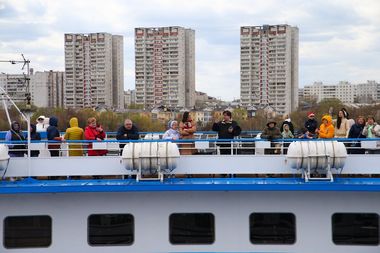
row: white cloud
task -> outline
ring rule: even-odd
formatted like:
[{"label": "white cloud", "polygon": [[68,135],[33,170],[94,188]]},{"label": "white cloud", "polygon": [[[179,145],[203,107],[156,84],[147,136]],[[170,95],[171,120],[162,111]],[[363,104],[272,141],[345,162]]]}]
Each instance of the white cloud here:
[{"label": "white cloud", "polygon": [[[380,80],[379,66],[380,62],[380,0],[325,0],[311,1],[292,0],[288,1],[274,0],[263,1],[257,0],[192,0],[133,0],[129,1],[115,0],[78,0],[6,0],[0,2],[0,59],[20,59],[20,53],[24,53],[31,61],[31,65],[37,70],[64,69],[63,34],[70,32],[107,32],[124,35],[125,88],[134,88],[134,43],[133,32],[135,27],[144,26],[162,26],[177,25],[196,29],[196,74],[197,90],[202,90],[213,96],[229,99],[239,96],[240,79],[239,50],[239,27],[243,25],[256,25],[286,23],[300,27],[300,86],[319,80],[327,82],[334,82],[338,80],[363,81],[370,79]],[[0,71],[20,71],[13,65],[3,64]]]}]

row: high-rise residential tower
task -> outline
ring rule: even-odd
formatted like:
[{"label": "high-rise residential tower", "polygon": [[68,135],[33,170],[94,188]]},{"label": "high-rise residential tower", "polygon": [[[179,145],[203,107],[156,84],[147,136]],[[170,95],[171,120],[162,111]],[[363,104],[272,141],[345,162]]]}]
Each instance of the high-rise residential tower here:
[{"label": "high-rise residential tower", "polygon": [[65,34],[65,68],[66,74],[65,99],[64,103],[65,107],[79,108],[88,107],[95,107],[99,105],[103,105],[110,108],[119,109],[124,109],[124,103],[123,97],[124,93],[123,60],[123,37],[118,35],[112,35],[108,33],[91,33],[89,34]]},{"label": "high-rise residential tower", "polygon": [[253,106],[260,108],[270,107],[279,114],[287,114],[297,109],[298,101],[298,28],[287,25],[265,25],[261,26],[245,26],[240,28],[241,68],[241,104],[246,107]]},{"label": "high-rise residential tower", "polygon": [[142,104],[146,109],[158,106],[189,108],[195,105],[195,30],[174,26],[176,27],[144,28],[135,28],[135,60],[136,82],[136,104]]}]

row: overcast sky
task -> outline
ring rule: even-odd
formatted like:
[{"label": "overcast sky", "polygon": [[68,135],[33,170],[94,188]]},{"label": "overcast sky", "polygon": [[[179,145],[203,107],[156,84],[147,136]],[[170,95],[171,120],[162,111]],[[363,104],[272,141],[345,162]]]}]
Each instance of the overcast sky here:
[{"label": "overcast sky", "polygon": [[[380,0],[316,0],[312,1],[298,0],[171,0],[106,0],[0,0],[0,60],[19,60],[23,52],[31,61],[31,65],[36,71],[51,70],[64,71],[64,33],[78,33],[107,32],[124,36],[124,47],[125,89],[134,89],[134,27],[182,26],[196,30],[196,90],[204,91],[210,95],[227,100],[240,97],[240,47],[239,26],[247,26],[269,24],[288,24],[299,28],[300,49],[299,54],[299,86],[303,87],[316,81],[322,81],[327,84],[334,84],[341,80],[346,80],[355,83],[371,80],[380,81]],[[19,73],[21,66],[1,63],[0,72]]]}]

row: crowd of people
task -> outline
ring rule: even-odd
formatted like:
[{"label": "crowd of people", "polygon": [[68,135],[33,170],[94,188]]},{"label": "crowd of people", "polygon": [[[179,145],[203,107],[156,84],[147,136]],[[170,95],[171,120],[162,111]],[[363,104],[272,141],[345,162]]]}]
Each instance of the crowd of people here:
[{"label": "crowd of people", "polygon": [[[261,134],[261,138],[270,141],[280,139],[306,139],[351,138],[357,139],[366,138],[380,138],[380,126],[375,121],[374,117],[370,116],[366,118],[360,116],[355,120],[351,119],[346,109],[342,108],[338,113],[334,121],[331,115],[327,114],[321,118],[321,124],[319,125],[313,112],[309,112],[304,124],[297,133],[293,124],[289,116],[285,115],[280,127],[277,127],[277,122],[271,119],[267,123]],[[31,124],[31,140],[41,140],[40,132],[45,132],[49,141],[48,146],[50,156],[55,157],[60,155],[60,148],[63,141],[69,140],[68,150],[68,156],[82,156],[85,154],[82,141],[85,140],[89,141],[87,145],[87,156],[102,156],[106,155],[108,151],[104,149],[93,148],[95,142],[101,142],[106,139],[106,134],[103,128],[94,117],[89,118],[84,129],[80,127],[76,117],[71,118],[69,122],[70,127],[66,129],[65,134],[61,136],[58,126],[58,119],[55,117],[46,118],[44,115],[37,118],[37,124]],[[168,123],[168,130],[163,134],[162,139],[169,140],[190,140],[194,139],[194,134],[197,130],[189,112],[184,112],[181,122],[173,120]],[[218,132],[218,139],[223,140],[233,139],[241,134],[242,129],[236,121],[232,120],[232,113],[227,110],[223,112],[223,118],[213,124],[212,130]],[[25,145],[26,135],[21,130],[19,122],[13,122],[5,138],[6,141],[14,141],[14,143],[8,144],[9,150],[10,157],[23,157],[26,152],[27,145]],[[116,135],[116,139],[122,141],[119,145],[120,155],[128,140],[138,140],[140,135],[138,129],[130,119],[125,119],[124,124],[119,127]],[[184,155],[189,155],[194,154],[195,150],[193,141],[184,141],[180,146],[180,153]],[[364,153],[364,149],[360,149],[360,141],[350,143],[349,153]],[[217,144],[220,148],[220,154],[231,154],[231,144],[221,142]],[[39,156],[39,150],[31,150],[31,156]],[[376,153],[377,148],[369,152]]]}]

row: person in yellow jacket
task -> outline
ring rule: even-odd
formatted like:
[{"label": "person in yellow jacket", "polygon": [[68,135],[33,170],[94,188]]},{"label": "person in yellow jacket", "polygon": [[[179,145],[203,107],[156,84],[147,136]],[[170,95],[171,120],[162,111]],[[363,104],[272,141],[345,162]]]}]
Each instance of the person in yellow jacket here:
[{"label": "person in yellow jacket", "polygon": [[[82,128],[78,127],[78,120],[76,117],[72,117],[69,122],[70,124],[70,128],[66,129],[66,134],[65,132],[64,139],[67,140],[83,140],[84,138],[84,131]],[[83,151],[82,144],[76,144],[72,143],[70,144],[69,145],[69,156],[83,156]]]},{"label": "person in yellow jacket", "polygon": [[320,126],[319,131],[318,129],[319,138],[334,138],[334,134],[335,130],[333,125],[332,122],[332,117],[329,115],[324,115],[322,118],[322,123]]}]

